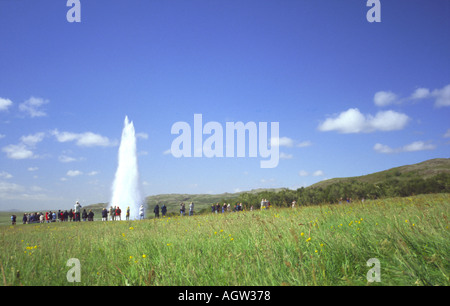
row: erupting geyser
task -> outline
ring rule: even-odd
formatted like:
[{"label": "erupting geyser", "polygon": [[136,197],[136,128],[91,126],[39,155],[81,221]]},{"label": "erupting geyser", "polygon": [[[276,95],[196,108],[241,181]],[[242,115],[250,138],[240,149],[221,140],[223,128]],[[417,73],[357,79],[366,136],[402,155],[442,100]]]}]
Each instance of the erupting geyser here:
[{"label": "erupting geyser", "polygon": [[130,123],[126,115],[124,123],[118,155],[118,165],[115,176],[114,182],[112,186],[112,197],[109,206],[120,207],[121,211],[121,219],[125,220],[126,211],[128,206],[130,207],[130,219],[138,219],[139,209],[142,200],[139,188],[139,178],[137,158],[135,129],[132,121]]}]

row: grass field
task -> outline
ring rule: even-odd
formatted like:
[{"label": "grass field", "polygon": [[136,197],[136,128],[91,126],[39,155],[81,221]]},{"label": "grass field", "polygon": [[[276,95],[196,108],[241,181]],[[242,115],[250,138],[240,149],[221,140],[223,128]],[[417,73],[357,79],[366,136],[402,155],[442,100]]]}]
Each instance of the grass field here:
[{"label": "grass field", "polygon": [[[449,211],[450,194],[436,194],[402,198],[387,199],[340,205],[330,205],[250,211],[236,213],[214,214],[135,221],[59,223],[22,225],[19,219],[16,226],[0,225],[0,285],[167,285],[171,286],[208,285],[218,286],[239,285],[243,286],[318,285],[449,285],[450,267],[448,256],[450,252]],[[80,282],[68,282],[67,275],[71,267],[66,265],[70,258],[77,258],[80,263]],[[380,282],[367,282],[367,275],[371,267],[366,264],[371,257],[379,260]]]}]

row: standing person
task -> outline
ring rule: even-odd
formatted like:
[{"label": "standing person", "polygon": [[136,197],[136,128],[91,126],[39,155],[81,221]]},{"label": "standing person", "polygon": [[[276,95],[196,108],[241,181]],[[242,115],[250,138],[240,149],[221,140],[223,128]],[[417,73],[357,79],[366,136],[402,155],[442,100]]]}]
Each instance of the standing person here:
[{"label": "standing person", "polygon": [[83,221],[85,222],[87,217],[87,214],[86,209],[83,209],[82,216]]},{"label": "standing person", "polygon": [[164,217],[165,217],[167,210],[167,208],[165,204],[164,203],[161,209],[162,215]]},{"label": "standing person", "polygon": [[192,202],[190,202],[189,207],[189,216],[193,216],[194,210],[194,203]]},{"label": "standing person", "polygon": [[130,215],[130,208],[128,205],[126,213],[126,219],[128,222]]},{"label": "standing person", "polygon": [[68,218],[68,214],[69,215],[66,209],[64,212],[64,217],[63,221],[66,222],[67,222]]},{"label": "standing person", "polygon": [[22,219],[24,225],[25,224],[27,223],[27,215],[25,212]]},{"label": "standing person", "polygon": [[88,221],[94,221],[94,213],[90,208],[88,215]]},{"label": "standing person", "polygon": [[185,212],[185,205],[183,201],[180,205],[180,215],[183,216],[184,216]]},{"label": "standing person", "polygon": [[116,213],[116,218],[120,219],[118,220],[121,221],[121,210],[119,206],[117,206]]},{"label": "standing person", "polygon": [[46,211],[45,216],[46,223],[49,223],[49,219],[48,212],[47,213]]},{"label": "standing person", "polygon": [[218,202],[216,205],[216,213],[220,212],[220,205]]},{"label": "standing person", "polygon": [[106,208],[103,208],[102,213],[102,221],[107,221],[108,211]]},{"label": "standing person", "polygon": [[42,213],[39,217],[39,221],[40,223],[44,223],[44,216]]},{"label": "standing person", "polygon": [[76,201],[76,204],[74,206],[75,220],[73,221],[81,221],[80,218],[81,207],[82,207],[78,201]]},{"label": "standing person", "polygon": [[159,218],[159,206],[157,203],[154,209],[155,217],[155,218]]},{"label": "standing person", "polygon": [[140,220],[144,219],[144,207],[142,203],[139,210],[139,214]]},{"label": "standing person", "polygon": [[215,213],[215,204],[212,204],[211,207],[212,211],[210,212]]},{"label": "standing person", "polygon": [[16,223],[16,215],[11,215],[11,219],[12,225],[15,225]]},{"label": "standing person", "polygon": [[71,222],[73,221],[73,213],[72,209],[70,209],[68,215],[70,223]]},{"label": "standing person", "polygon": [[114,219],[114,217],[113,206],[110,206],[109,210],[109,214],[112,222]]}]

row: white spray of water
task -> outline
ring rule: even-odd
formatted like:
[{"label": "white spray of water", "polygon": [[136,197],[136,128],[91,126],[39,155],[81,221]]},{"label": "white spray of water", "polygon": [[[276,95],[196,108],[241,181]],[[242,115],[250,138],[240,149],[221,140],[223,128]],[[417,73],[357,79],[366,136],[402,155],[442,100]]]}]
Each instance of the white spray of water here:
[{"label": "white spray of water", "polygon": [[130,219],[138,219],[139,209],[142,200],[139,188],[139,178],[137,158],[135,129],[134,128],[133,122],[129,122],[127,115],[125,118],[118,155],[118,167],[116,171],[114,182],[112,186],[112,197],[109,206],[119,206],[121,210],[121,217],[124,221],[128,205],[130,208]]}]

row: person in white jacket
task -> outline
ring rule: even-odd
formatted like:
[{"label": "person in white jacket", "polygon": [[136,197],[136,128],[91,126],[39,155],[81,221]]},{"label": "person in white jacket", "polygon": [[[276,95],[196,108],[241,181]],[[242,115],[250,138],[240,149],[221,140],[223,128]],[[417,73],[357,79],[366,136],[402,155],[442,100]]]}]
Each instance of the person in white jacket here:
[{"label": "person in white jacket", "polygon": [[144,207],[142,203],[139,210],[139,218],[140,220],[144,219]]},{"label": "person in white jacket", "polygon": [[75,217],[75,221],[80,221],[80,217],[81,207],[82,207],[78,201],[77,200],[75,206],[74,204]]}]

